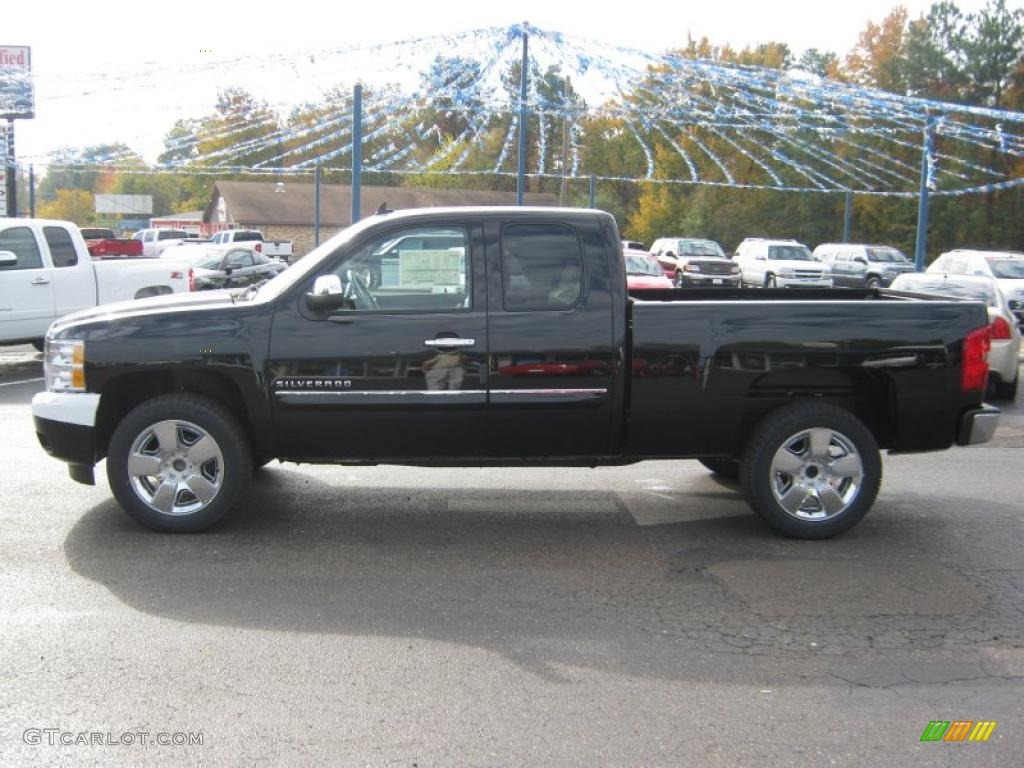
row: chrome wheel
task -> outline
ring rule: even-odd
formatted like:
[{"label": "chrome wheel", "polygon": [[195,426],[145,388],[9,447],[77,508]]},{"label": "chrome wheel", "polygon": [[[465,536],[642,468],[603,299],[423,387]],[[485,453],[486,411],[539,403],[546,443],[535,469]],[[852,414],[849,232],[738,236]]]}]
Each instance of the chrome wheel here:
[{"label": "chrome wheel", "polygon": [[150,425],[137,435],[130,448],[127,459],[127,470],[130,486],[138,498],[149,508],[163,515],[175,516],[190,515],[207,507],[216,497],[222,486],[224,478],[224,459],[220,447],[207,431],[193,423],[181,420],[165,420]]},{"label": "chrome wheel", "polygon": [[770,465],[771,489],[777,502],[790,516],[807,521],[829,520],[841,514],[854,503],[862,486],[864,471],[863,461],[851,439],[839,432],[828,428],[813,428],[800,431],[786,439],[774,454]]}]

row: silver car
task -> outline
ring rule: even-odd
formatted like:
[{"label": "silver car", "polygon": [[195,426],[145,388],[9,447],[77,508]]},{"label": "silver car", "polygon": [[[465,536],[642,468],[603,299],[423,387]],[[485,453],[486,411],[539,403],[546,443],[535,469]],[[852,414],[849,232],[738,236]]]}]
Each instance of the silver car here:
[{"label": "silver car", "polygon": [[989,382],[994,398],[1013,400],[1017,393],[1021,336],[1016,317],[997,279],[988,276],[952,275],[929,272],[901,274],[892,282],[891,289],[921,294],[937,295],[986,302],[992,333],[992,340],[989,355]]}]

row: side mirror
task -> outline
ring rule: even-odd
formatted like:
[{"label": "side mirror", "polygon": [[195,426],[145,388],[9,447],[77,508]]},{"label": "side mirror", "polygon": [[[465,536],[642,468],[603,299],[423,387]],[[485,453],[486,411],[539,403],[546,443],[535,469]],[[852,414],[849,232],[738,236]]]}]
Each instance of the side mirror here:
[{"label": "side mirror", "polygon": [[[1019,311],[1024,310],[1024,301],[1018,300],[1010,300],[1008,303],[1008,308],[1012,311]],[[0,252],[0,258],[2,258],[3,252]]]},{"label": "side mirror", "polygon": [[226,266],[228,267],[225,267],[224,272],[225,276],[230,276],[234,270],[234,268],[230,266]]},{"label": "side mirror", "polygon": [[13,266],[17,264],[17,255],[10,251],[0,251],[0,267]]},{"label": "side mirror", "polygon": [[665,254],[666,257],[671,258],[676,258],[676,255],[671,251],[667,251]]},{"label": "side mirror", "polygon": [[312,290],[305,295],[307,307],[317,311],[325,311],[343,307],[345,301],[342,284],[339,276],[333,274],[317,276]]}]

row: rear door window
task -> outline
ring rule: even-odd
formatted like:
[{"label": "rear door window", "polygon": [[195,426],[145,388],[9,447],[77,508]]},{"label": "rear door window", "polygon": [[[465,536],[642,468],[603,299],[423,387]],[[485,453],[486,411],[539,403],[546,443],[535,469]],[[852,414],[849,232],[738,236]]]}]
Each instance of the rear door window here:
[{"label": "rear door window", "polygon": [[572,309],[578,302],[583,290],[583,267],[582,250],[577,232],[566,224],[553,223],[516,223],[503,226],[501,233],[501,250],[503,301],[505,311],[554,311]]},{"label": "rear door window", "polygon": [[76,266],[78,262],[77,253],[69,232],[61,227],[47,226],[43,228],[44,238],[50,251],[54,267],[59,268]]}]

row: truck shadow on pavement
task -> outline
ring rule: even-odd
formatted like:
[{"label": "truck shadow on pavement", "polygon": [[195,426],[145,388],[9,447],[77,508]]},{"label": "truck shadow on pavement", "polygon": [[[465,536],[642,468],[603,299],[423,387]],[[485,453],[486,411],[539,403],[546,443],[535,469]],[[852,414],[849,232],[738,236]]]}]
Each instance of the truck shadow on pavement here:
[{"label": "truck shadow on pavement", "polygon": [[[110,501],[95,506],[78,521],[65,539],[66,558],[76,573],[103,585],[124,604],[147,614],[189,623],[309,633],[401,637],[456,643],[491,650],[548,680],[562,680],[568,667],[586,667],[657,678],[761,680],[794,668],[806,673],[816,657],[848,662],[850,654],[872,656],[891,651],[937,649],[958,635],[991,631],[996,646],[1015,642],[1003,622],[982,616],[988,599],[973,583],[935,561],[907,562],[907,552],[928,546],[911,532],[863,525],[843,538],[827,542],[794,542],[776,537],[750,513],[658,525],[639,526],[618,494],[606,491],[516,491],[416,488],[336,487],[297,472],[276,468],[259,473],[250,507],[203,535],[160,535],[137,526]],[[737,510],[736,491],[701,477],[692,489]],[[731,662],[707,668],[700,659],[710,654],[733,654]]]}]

